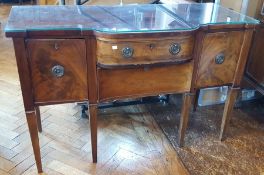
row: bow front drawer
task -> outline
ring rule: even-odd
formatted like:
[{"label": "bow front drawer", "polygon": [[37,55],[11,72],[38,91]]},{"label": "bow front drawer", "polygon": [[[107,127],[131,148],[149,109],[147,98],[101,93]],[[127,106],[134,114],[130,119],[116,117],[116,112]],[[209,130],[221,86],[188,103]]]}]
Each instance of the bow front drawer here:
[{"label": "bow front drawer", "polygon": [[194,43],[194,39],[192,35],[186,36],[178,36],[163,38],[148,38],[144,39],[140,38],[130,39],[111,39],[99,38],[97,41],[97,57],[99,66],[106,68],[118,66],[126,66],[145,65],[149,64],[176,63],[180,63],[191,59],[193,50]]},{"label": "bow front drawer", "polygon": [[81,39],[31,39],[27,41],[27,46],[29,58],[32,80],[35,102],[40,103],[44,102],[77,101],[87,100],[88,93],[87,86],[87,73],[86,52],[86,48],[85,41]]}]

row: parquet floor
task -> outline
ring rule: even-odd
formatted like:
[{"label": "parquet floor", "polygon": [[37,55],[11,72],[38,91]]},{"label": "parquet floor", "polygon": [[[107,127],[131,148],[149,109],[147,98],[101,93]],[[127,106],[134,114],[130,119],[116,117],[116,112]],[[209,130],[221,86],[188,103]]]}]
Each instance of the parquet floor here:
[{"label": "parquet floor", "polygon": [[[80,109],[74,104],[66,104],[64,105],[49,106],[40,108],[42,117],[43,131],[40,135],[42,159],[45,174],[52,175],[86,175],[90,174],[109,175],[129,174],[140,175],[145,175],[149,174],[158,175],[182,175],[188,173],[179,159],[176,153],[144,106],[134,106],[108,109],[99,111],[98,144],[98,163],[93,165],[91,157],[89,121],[80,117]],[[24,111],[13,48],[11,40],[4,37],[3,28],[11,6],[0,5],[0,20],[2,24],[0,34],[0,175],[32,175],[37,173],[24,112]]]}]

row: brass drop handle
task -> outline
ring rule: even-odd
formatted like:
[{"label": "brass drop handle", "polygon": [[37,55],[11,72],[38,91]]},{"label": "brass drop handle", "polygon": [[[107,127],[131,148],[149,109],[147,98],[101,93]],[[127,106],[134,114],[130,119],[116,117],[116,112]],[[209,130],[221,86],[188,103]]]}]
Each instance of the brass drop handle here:
[{"label": "brass drop handle", "polygon": [[122,54],[124,58],[131,58],[133,56],[134,50],[134,49],[130,47],[126,47],[122,49]]},{"label": "brass drop handle", "polygon": [[218,54],[215,58],[215,63],[218,64],[222,64],[225,60],[225,55],[222,53]]},{"label": "brass drop handle", "polygon": [[176,54],[180,53],[181,49],[181,45],[177,43],[172,43],[170,46],[169,52],[173,55],[178,55]]},{"label": "brass drop handle", "polygon": [[52,67],[51,71],[53,76],[58,78],[64,76],[64,67],[60,65],[56,65]]}]

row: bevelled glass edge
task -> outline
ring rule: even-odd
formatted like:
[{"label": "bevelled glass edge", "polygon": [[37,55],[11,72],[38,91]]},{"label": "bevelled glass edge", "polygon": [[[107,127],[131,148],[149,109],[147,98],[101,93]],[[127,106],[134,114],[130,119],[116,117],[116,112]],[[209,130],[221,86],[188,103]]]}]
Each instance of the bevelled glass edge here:
[{"label": "bevelled glass edge", "polygon": [[[63,31],[61,30],[70,31],[94,31],[102,33],[116,34],[131,33],[154,33],[163,32],[184,31],[192,31],[200,28],[201,27],[212,25],[231,25],[229,24],[245,25],[256,24],[254,25],[260,24],[260,21],[256,19],[246,15],[240,13],[220,5],[219,4],[209,3],[210,4],[223,8],[226,10],[236,14],[240,15],[249,19],[251,20],[243,21],[217,22],[200,24],[193,27],[189,23],[190,28],[169,29],[155,30],[128,30],[120,31],[102,30],[94,28],[78,28],[74,27],[66,28],[68,27],[48,28],[41,28],[21,29],[9,29],[8,26],[9,20],[7,23],[4,30],[7,33],[23,32],[38,31]],[[20,8],[22,7],[20,6],[12,6],[10,13],[11,14],[14,8]],[[109,6],[99,5],[92,5],[95,6],[109,7]],[[162,4],[147,4],[150,5],[156,5],[154,6],[160,5],[164,5]],[[184,4],[188,5],[188,3],[179,3],[179,5],[184,5]],[[115,6],[111,6],[112,7],[120,7],[120,5],[113,5]],[[121,5],[124,6],[132,6],[130,5]],[[31,7],[29,6],[24,6],[21,8],[25,7]],[[67,5],[70,6],[74,6],[72,5]]]},{"label": "bevelled glass edge", "polygon": [[79,32],[86,31],[92,31],[109,34],[119,34],[128,33],[126,34],[135,33],[155,33],[168,32],[187,31],[192,31],[197,30],[202,27],[205,27],[211,25],[233,25],[231,24],[240,25],[248,25],[252,24],[255,25],[260,24],[260,21],[255,22],[257,23],[251,23],[231,22],[225,23],[227,22],[211,23],[202,24],[196,27],[188,28],[171,29],[157,30],[140,30],[118,31],[104,30],[100,30],[92,28],[42,28],[24,29],[18,29],[12,30],[14,29],[9,29],[5,28],[4,31],[7,33],[24,32],[22,33],[33,31],[74,31],[81,31]]},{"label": "bevelled glass edge", "polygon": [[121,33],[119,34],[128,33],[126,34],[135,33],[159,33],[164,32],[188,31],[193,31],[199,29],[199,27],[195,28],[183,28],[175,29],[157,30],[140,30],[118,31],[112,31],[100,30],[89,28],[82,29],[78,28],[43,28],[25,29],[19,29],[13,30],[5,29],[6,34],[7,33],[18,32],[25,33],[23,32],[38,31],[64,31],[62,30],[69,31],[81,31],[79,32],[86,31],[93,31],[102,33],[117,34]]}]

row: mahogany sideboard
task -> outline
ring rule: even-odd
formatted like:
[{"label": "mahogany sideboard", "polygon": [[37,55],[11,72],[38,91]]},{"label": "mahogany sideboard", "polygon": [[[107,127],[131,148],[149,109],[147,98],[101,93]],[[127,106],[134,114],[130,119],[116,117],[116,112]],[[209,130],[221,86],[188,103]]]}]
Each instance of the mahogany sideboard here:
[{"label": "mahogany sideboard", "polygon": [[92,153],[93,162],[97,162],[97,109],[98,103],[120,99],[142,97],[163,94],[183,93],[183,103],[179,131],[179,145],[183,146],[184,134],[188,124],[189,111],[196,93],[201,88],[227,85],[231,87],[224,110],[220,134],[220,139],[223,138],[239,88],[251,43],[252,35],[258,21],[215,4],[156,4],[151,5],[99,6],[33,6],[13,7],[10,14],[5,30],[7,37],[12,37],[14,45],[26,116],[38,171],[42,173],[42,168],[39,143],[38,132],[42,130],[39,106],[54,104],[76,102],[89,102]]}]

